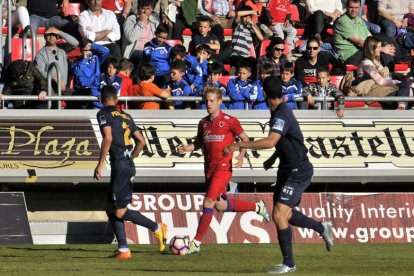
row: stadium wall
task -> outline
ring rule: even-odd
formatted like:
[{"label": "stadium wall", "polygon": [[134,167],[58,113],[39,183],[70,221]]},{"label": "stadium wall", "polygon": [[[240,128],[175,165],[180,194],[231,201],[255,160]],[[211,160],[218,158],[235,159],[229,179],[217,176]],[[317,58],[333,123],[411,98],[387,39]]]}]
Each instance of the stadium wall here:
[{"label": "stadium wall", "polygon": [[[414,175],[414,111],[352,110],[347,112],[344,119],[338,120],[333,111],[299,111],[295,112],[304,134],[305,143],[309,150],[308,155],[315,167],[314,182],[411,182]],[[104,179],[100,182],[93,182],[92,172],[96,165],[99,155],[101,136],[96,118],[96,111],[90,110],[81,111],[65,110],[59,111],[7,110],[0,113],[0,183],[50,183],[54,185],[61,183],[96,183],[100,185],[109,182],[110,170],[109,164],[103,173]],[[205,116],[205,111],[198,110],[188,111],[134,111],[130,111],[137,125],[141,128],[147,144],[141,156],[135,160],[137,172],[136,182],[181,183],[200,183],[204,181],[203,172],[203,157],[201,151],[183,154],[179,154],[176,148],[180,143],[190,143],[196,134],[198,121]],[[249,159],[242,168],[234,171],[233,182],[274,182],[276,169],[266,171],[262,170],[262,163],[272,154],[273,150],[262,150],[258,151],[248,151]],[[238,118],[252,140],[267,136],[269,112],[264,111],[249,111],[241,110],[228,112]]]}]

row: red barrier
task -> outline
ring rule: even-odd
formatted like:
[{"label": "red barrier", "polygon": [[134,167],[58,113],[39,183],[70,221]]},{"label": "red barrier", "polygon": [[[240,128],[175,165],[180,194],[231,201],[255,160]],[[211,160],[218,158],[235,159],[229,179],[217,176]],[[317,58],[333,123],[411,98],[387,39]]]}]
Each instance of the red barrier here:
[{"label": "red barrier", "polygon": [[[414,193],[384,194],[356,194],[323,193],[319,194],[304,194],[299,210],[303,213],[317,220],[333,221],[334,227],[334,238],[336,243],[412,243],[414,239]],[[137,210],[152,219],[161,220],[168,225],[168,239],[176,235],[188,235],[191,239],[195,235],[202,208],[203,194],[135,194],[129,208]],[[215,213],[212,222],[203,242],[210,243],[278,243],[274,223],[266,223],[262,217],[253,212],[241,213],[228,212],[223,214]],[[145,228],[137,227],[128,221],[126,225],[128,239],[139,244],[155,243],[152,234]],[[317,233],[309,229],[292,227],[293,231],[293,242],[298,243],[322,243],[321,239]],[[266,202],[270,213],[272,208],[272,193],[264,194],[234,194],[230,195],[244,200],[255,201],[262,199]]]}]

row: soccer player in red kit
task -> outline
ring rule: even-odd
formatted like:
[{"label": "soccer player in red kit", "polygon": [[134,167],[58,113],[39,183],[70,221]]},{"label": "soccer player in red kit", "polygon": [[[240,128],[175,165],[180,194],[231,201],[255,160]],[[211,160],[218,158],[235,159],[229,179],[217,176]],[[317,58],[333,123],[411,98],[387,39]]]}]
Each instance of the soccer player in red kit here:
[{"label": "soccer player in red kit", "polygon": [[[222,102],[222,94],[220,89],[216,87],[207,87],[205,91],[205,99],[208,115],[199,122],[197,136],[193,144],[185,145],[180,145],[177,150],[181,153],[189,152],[203,148],[205,163],[205,179],[207,187],[207,191],[203,203],[203,213],[200,219],[196,235],[192,241],[190,247],[188,254],[199,253],[202,239],[206,232],[212,219],[214,209],[220,212],[241,212],[254,211],[260,215],[268,222],[270,222],[270,216],[267,211],[264,201],[261,200],[255,203],[230,198],[226,196],[226,187],[232,177],[232,155],[223,156],[222,152],[225,147],[234,143],[236,135],[243,141],[250,141],[237,119],[227,114],[223,113],[220,109]],[[245,150],[241,150],[237,158],[236,168],[242,167]]]}]

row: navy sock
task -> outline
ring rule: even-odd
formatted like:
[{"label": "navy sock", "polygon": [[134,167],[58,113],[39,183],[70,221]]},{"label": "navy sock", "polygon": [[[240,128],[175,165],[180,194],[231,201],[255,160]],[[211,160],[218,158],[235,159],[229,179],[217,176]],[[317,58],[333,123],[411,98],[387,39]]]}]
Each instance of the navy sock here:
[{"label": "navy sock", "polygon": [[107,214],[110,221],[117,240],[118,242],[118,248],[128,248],[128,247],[125,230],[124,222],[123,220],[118,218],[113,214]]},{"label": "navy sock", "polygon": [[159,225],[155,222],[142,215],[141,213],[137,211],[133,211],[129,209],[126,209],[126,211],[121,219],[133,222],[134,224],[142,226],[147,228],[154,232],[157,230],[158,226]]},{"label": "navy sock", "polygon": [[280,230],[281,229],[277,229],[278,238],[279,244],[283,257],[283,264],[284,264],[290,267],[294,267],[294,263],[292,247],[292,233],[290,225],[288,228]]},{"label": "navy sock", "polygon": [[324,232],[324,228],[321,222],[306,216],[297,210],[296,209],[292,209],[292,215],[289,221],[289,224],[299,227],[308,228],[312,229],[321,234]]}]

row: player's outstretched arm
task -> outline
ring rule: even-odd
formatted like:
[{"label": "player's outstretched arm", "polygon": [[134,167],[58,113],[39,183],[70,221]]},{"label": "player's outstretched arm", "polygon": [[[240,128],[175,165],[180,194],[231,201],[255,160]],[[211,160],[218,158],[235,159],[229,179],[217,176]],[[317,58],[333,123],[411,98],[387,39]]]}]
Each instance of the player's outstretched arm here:
[{"label": "player's outstretched arm", "polygon": [[107,155],[111,146],[112,140],[112,128],[109,126],[105,126],[102,131],[103,138],[101,146],[100,157],[97,165],[94,172],[94,178],[98,180],[102,179],[101,178],[101,174],[105,161]]},{"label": "player's outstretched arm", "polygon": [[251,141],[235,143],[224,148],[223,151],[224,156],[226,156],[231,152],[242,149],[265,149],[272,148],[277,144],[281,137],[281,134],[274,132],[270,132],[268,136],[265,138],[259,140],[253,141]]},{"label": "player's outstretched arm", "polygon": [[186,145],[182,144],[177,147],[178,152],[181,154],[186,153],[184,152],[189,152],[200,149],[202,146],[202,142],[196,139],[193,144],[190,144]]},{"label": "player's outstretched arm", "polygon": [[145,145],[145,139],[142,134],[141,131],[138,130],[133,133],[133,134],[136,143],[133,151],[131,155],[132,160],[133,159],[139,156],[140,153],[143,149]]}]

